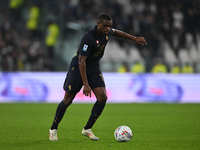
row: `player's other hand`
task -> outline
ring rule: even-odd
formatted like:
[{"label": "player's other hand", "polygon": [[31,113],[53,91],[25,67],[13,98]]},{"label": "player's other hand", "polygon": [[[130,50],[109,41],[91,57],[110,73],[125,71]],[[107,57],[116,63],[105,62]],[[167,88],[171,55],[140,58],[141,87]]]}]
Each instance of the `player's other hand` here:
[{"label": "player's other hand", "polygon": [[135,37],[134,39],[135,43],[142,45],[147,45],[147,43],[144,37]]},{"label": "player's other hand", "polygon": [[89,85],[84,85],[83,90],[83,94],[86,96],[90,96],[91,99],[91,89]]}]

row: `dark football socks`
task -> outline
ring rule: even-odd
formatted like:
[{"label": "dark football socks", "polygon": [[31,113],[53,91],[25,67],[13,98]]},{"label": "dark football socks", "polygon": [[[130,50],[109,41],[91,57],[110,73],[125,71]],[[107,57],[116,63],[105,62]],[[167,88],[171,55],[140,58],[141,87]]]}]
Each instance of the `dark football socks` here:
[{"label": "dark football socks", "polygon": [[92,127],[96,121],[97,119],[101,114],[105,106],[105,103],[104,103],[97,101],[96,102],[93,107],[92,110],[90,117],[85,127],[84,128],[84,129],[88,129],[92,128]]},{"label": "dark football socks", "polygon": [[51,125],[51,130],[59,128],[58,127],[58,125],[62,119],[64,115],[67,108],[67,107],[63,102],[63,100],[58,106],[56,112],[53,122],[52,127]]}]

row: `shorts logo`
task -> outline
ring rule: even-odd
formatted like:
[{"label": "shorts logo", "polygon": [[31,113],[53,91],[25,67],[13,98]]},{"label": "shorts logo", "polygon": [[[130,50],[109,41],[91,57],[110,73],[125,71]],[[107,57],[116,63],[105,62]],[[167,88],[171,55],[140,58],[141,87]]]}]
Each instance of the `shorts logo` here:
[{"label": "shorts logo", "polygon": [[102,74],[99,74],[99,75],[102,79],[104,82],[104,79]]},{"label": "shorts logo", "polygon": [[70,92],[71,89],[71,85],[68,86]]},{"label": "shorts logo", "polygon": [[83,51],[87,51],[88,45],[84,44],[83,49]]}]

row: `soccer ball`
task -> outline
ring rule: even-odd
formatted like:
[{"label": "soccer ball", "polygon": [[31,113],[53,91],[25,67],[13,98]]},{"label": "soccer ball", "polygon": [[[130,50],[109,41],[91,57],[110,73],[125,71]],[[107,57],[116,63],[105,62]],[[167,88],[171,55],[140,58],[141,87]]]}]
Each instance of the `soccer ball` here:
[{"label": "soccer ball", "polygon": [[132,137],[132,130],[127,126],[124,125],[120,126],[115,130],[114,135],[115,139],[120,142],[126,142],[130,141],[130,140]]}]

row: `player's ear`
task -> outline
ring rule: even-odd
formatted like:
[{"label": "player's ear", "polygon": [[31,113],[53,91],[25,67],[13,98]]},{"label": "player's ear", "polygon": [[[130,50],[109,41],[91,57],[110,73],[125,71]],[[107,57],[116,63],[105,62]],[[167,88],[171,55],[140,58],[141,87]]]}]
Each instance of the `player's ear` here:
[{"label": "player's ear", "polygon": [[97,26],[100,26],[101,22],[99,20],[97,23]]}]

